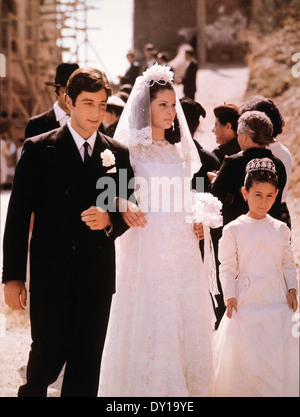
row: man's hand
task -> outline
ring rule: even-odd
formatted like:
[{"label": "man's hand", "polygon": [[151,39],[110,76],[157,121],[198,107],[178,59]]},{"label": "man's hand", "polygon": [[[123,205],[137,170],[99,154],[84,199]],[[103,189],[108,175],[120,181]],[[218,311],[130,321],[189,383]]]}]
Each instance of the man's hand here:
[{"label": "man's hand", "polygon": [[14,310],[18,310],[20,311],[25,310],[26,307],[27,291],[25,287],[25,283],[19,280],[13,280],[5,283],[4,293],[5,299],[6,304],[11,308]]},{"label": "man's hand", "polygon": [[112,225],[111,222],[110,217],[108,212],[103,210],[100,207],[92,206],[90,208],[86,210],[81,213],[81,218],[91,230],[102,230]]}]

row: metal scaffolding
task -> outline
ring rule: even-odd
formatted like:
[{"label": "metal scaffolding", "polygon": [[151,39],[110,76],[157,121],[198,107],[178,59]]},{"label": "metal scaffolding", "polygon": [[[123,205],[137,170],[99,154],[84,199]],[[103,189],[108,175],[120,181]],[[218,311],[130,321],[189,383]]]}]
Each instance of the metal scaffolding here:
[{"label": "metal scaffolding", "polygon": [[[71,62],[77,62],[81,61],[82,65],[86,65],[88,61],[88,48],[91,47],[88,38],[88,33],[87,29],[92,30],[97,30],[100,28],[93,28],[88,26],[88,12],[99,8],[95,4],[99,4],[99,0],[78,0],[74,1],[62,0],[57,0],[57,26],[60,30],[60,36],[58,36],[57,41],[61,51],[64,52],[65,60]],[[79,58],[79,51],[83,52]]]},{"label": "metal scaffolding", "polygon": [[[10,130],[12,136],[20,135],[30,117],[46,110],[53,105],[55,98],[53,91],[46,86],[44,82],[54,79],[57,64],[63,60],[67,62],[79,62],[78,49],[88,47],[88,33],[87,14],[89,10],[96,8],[93,4],[95,0],[25,0],[0,0],[0,28],[1,84],[1,126],[5,125],[6,129]],[[83,60],[87,59],[87,51]],[[14,134],[17,129],[18,133]]]}]

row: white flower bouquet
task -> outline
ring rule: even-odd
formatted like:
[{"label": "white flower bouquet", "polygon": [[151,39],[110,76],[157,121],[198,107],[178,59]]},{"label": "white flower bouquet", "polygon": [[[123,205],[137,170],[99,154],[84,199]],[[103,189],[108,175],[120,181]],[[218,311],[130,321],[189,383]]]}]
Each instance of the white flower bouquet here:
[{"label": "white flower bouquet", "polygon": [[222,204],[218,198],[209,193],[198,193],[193,190],[192,201],[193,219],[194,223],[201,223],[209,227],[213,228],[217,228],[223,225],[223,218],[221,212],[222,208]]}]

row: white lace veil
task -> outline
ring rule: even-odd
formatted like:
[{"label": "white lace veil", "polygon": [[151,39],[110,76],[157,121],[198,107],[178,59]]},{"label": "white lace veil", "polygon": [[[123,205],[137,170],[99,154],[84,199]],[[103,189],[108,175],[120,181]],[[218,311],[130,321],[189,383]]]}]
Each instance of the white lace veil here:
[{"label": "white lace veil", "polygon": [[[114,138],[128,147],[136,146],[139,144],[146,146],[152,144],[151,114],[150,109],[150,93],[149,88],[155,83],[163,85],[170,83],[173,87],[173,73],[168,66],[163,66],[156,64],[143,73],[143,75],[137,78],[131,93],[118,123],[114,136]],[[176,107],[177,117],[179,124],[181,140],[176,146],[180,146],[184,159],[189,163],[191,176],[200,170],[201,164],[198,152],[190,133],[179,99],[176,94]]]}]

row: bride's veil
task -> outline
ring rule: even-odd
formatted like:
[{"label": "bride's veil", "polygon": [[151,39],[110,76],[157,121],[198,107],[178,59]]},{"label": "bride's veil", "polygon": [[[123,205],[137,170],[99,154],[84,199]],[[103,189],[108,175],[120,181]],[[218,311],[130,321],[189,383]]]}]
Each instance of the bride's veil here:
[{"label": "bride's veil", "polygon": [[[169,82],[172,86],[173,73],[168,66],[163,66],[156,64],[143,73],[143,75],[137,78],[121,116],[114,135],[114,138],[128,147],[136,146],[140,143],[145,146],[152,144],[151,118],[150,105],[150,93],[149,89],[155,82],[163,85]],[[176,146],[180,146],[184,159],[188,162],[190,169],[190,176],[199,171],[201,164],[200,158],[196,147],[190,133],[179,99],[176,94],[176,107],[177,117],[179,124],[181,140]]]}]

